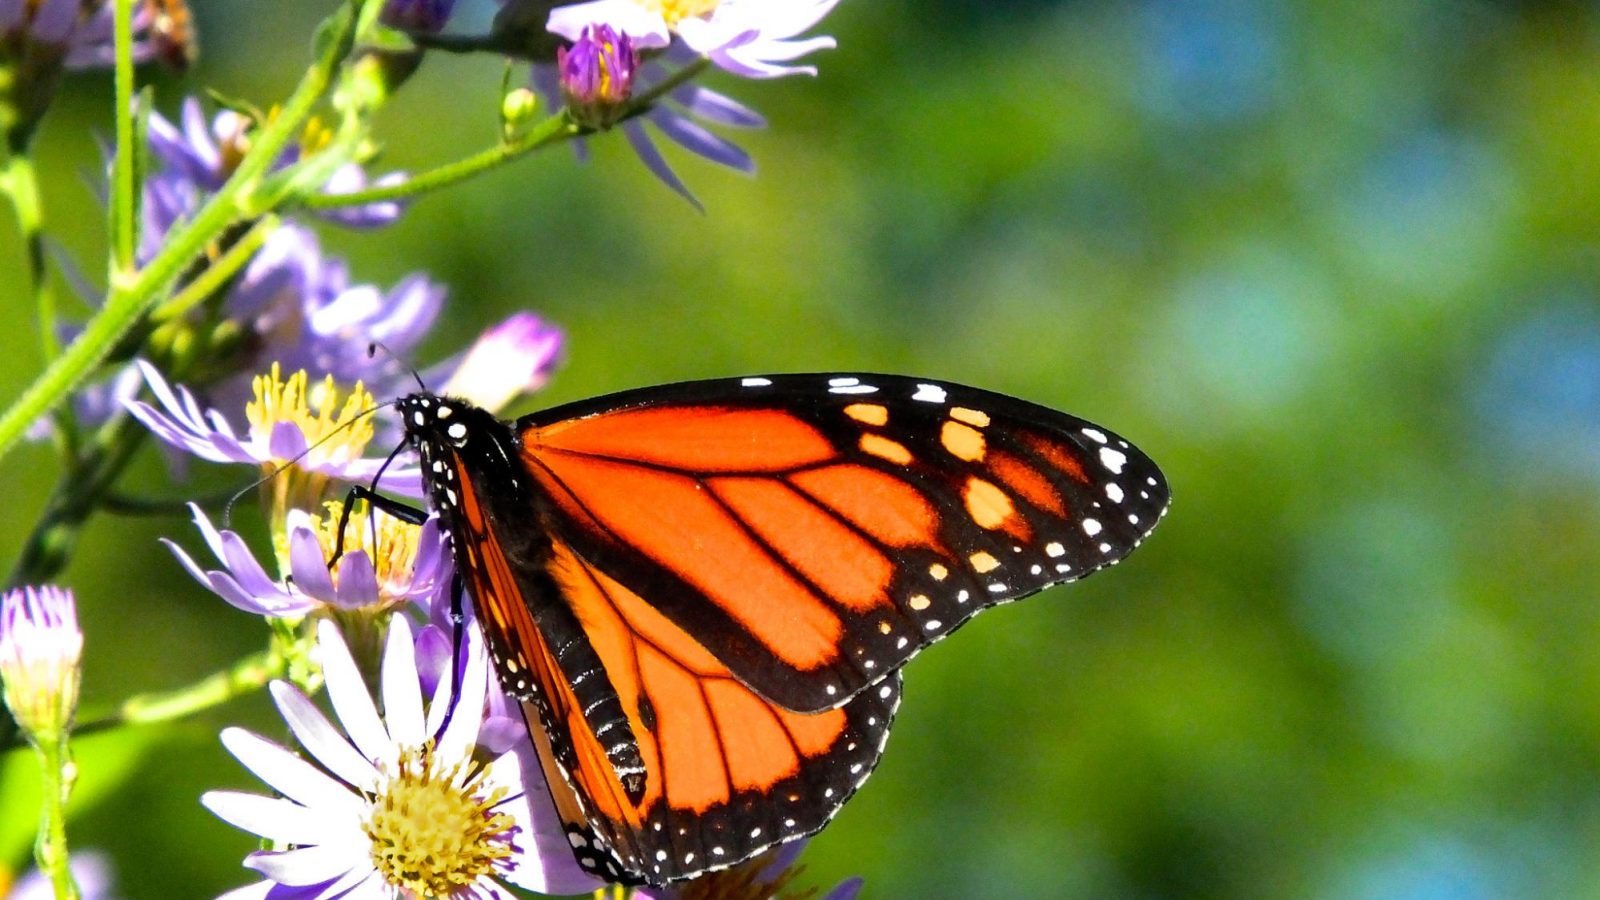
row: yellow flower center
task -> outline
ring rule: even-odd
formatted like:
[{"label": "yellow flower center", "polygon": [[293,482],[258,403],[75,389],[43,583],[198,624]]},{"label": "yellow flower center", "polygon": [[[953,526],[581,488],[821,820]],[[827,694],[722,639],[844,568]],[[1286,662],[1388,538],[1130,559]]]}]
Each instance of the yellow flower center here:
[{"label": "yellow flower center", "polygon": [[[372,511],[365,501],[358,501],[351,509],[351,514],[344,530],[342,548],[346,556],[357,550],[364,551],[372,562],[376,572],[381,604],[387,606],[396,603],[412,583],[421,526],[411,524],[380,511]],[[325,503],[326,516],[311,516],[311,525],[322,548],[324,559],[331,559],[341,546],[338,524],[345,505],[339,500],[330,500]],[[331,575],[336,587],[344,564],[343,559]]]},{"label": "yellow flower center", "polygon": [[431,742],[402,752],[395,770],[372,798],[372,811],[363,828],[371,843],[371,861],[388,884],[409,897],[448,898],[495,875],[497,866],[511,855],[511,840],[515,822],[511,815],[494,809],[507,796],[504,787],[486,791],[485,778],[489,769],[461,762],[447,765],[436,758]]},{"label": "yellow flower center", "polygon": [[269,373],[253,379],[254,400],[245,407],[252,439],[265,445],[277,424],[288,422],[297,426],[312,449],[301,462],[303,467],[310,468],[324,462],[348,462],[359,458],[372,438],[373,430],[370,417],[365,415],[375,404],[372,396],[359,381],[341,403],[339,391],[331,374],[313,387],[303,369],[285,379],[281,377],[279,365],[274,362]]},{"label": "yellow flower center", "polygon": [[660,14],[670,26],[686,18],[697,16],[708,16],[719,4],[721,0],[638,0],[644,7]]}]

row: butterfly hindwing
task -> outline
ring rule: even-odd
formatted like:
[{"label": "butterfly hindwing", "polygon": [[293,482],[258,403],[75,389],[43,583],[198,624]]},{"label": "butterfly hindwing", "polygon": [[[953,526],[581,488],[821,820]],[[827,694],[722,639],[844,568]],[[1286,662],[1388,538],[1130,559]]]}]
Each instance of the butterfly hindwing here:
[{"label": "butterfly hindwing", "polygon": [[982,609],[1112,565],[1136,547],[1166,510],[1167,484],[1151,460],[1119,436],[1075,417],[978,389],[893,376],[821,376],[803,375],[700,382],[640,390],[534,414],[517,423],[529,469],[552,500],[566,538],[600,569],[640,594],[679,627],[716,652],[736,676],[767,698],[791,709],[820,710],[835,706],[877,681]]}]

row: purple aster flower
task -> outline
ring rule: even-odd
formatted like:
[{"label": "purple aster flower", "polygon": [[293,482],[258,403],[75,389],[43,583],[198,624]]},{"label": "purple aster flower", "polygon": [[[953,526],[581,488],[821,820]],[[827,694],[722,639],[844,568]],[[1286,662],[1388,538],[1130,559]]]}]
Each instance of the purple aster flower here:
[{"label": "purple aster flower", "polygon": [[382,21],[389,26],[412,32],[436,33],[442,30],[447,23],[455,5],[455,0],[388,0],[381,14]]},{"label": "purple aster flower", "polygon": [[[186,98],[176,125],[155,112],[149,116],[149,137],[152,154],[161,168],[146,182],[145,252],[153,250],[176,221],[197,209],[201,195],[217,190],[229,178],[248,149],[254,124],[250,118],[232,110],[222,110],[208,124],[198,99]],[[318,212],[323,218],[352,227],[374,227],[389,224],[399,217],[403,207],[391,200]],[[337,168],[322,188],[324,194],[350,193],[364,189],[370,184],[362,166],[353,162]],[[297,144],[288,146],[273,167],[279,170],[298,161],[303,149]],[[390,173],[372,183],[385,186],[405,180],[405,173]]]},{"label": "purple aster flower", "polygon": [[468,400],[485,409],[496,411],[506,408],[519,396],[537,391],[545,385],[560,360],[564,338],[560,329],[530,312],[517,312],[486,331],[478,338],[459,362],[450,365],[451,371],[439,392]]},{"label": "purple aster flower", "polygon": [[[607,26],[641,50],[659,50],[661,59],[641,67],[632,92],[638,94],[670,77],[673,69],[703,58],[731,73],[750,78],[769,78],[792,74],[815,74],[815,67],[788,64],[814,51],[836,46],[832,37],[799,38],[835,7],[837,0],[688,0],[671,4],[649,0],[597,0],[554,8],[549,15],[548,30],[570,41],[581,42],[586,32]],[[640,159],[663,182],[699,208],[699,204],[655,146],[651,129],[692,153],[718,164],[750,174],[755,164],[744,150],[705,127],[708,123],[743,128],[764,126],[762,117],[729,98],[702,88],[686,85],[642,115],[621,124],[626,137]],[[560,77],[547,66],[534,66],[534,87],[551,103],[557,102]],[[573,107],[583,121],[581,108]]]},{"label": "purple aster flower", "polygon": [[[111,866],[105,854],[93,850],[74,852],[69,861],[69,870],[78,888],[80,900],[108,900],[112,895]],[[55,900],[54,888],[47,874],[35,869],[21,876],[3,896],[8,900]]]},{"label": "purple aster flower", "polygon": [[[690,900],[694,898],[713,897],[719,900],[770,900],[792,896],[811,897],[811,891],[791,894],[787,890],[804,867],[794,865],[808,841],[798,840],[783,845],[742,864],[707,874],[693,880],[663,887],[641,887],[633,893],[635,900]],[[864,882],[858,877],[845,880],[824,896],[821,900],[855,900]]]},{"label": "purple aster flower", "polygon": [[586,27],[571,48],[558,48],[557,65],[563,94],[579,121],[596,128],[607,128],[615,121],[615,117],[631,95],[636,69],[636,61],[631,39],[625,34],[620,35],[609,26],[603,24],[596,27]]},{"label": "purple aster flower", "polygon": [[[346,263],[323,254],[314,232],[299,226],[286,224],[274,232],[248,266],[223,305],[228,316],[242,323],[257,339],[241,369],[258,372],[277,362],[287,370],[301,369],[331,375],[339,383],[349,385],[359,381],[386,397],[398,391],[410,373],[393,357],[410,355],[435,322],[446,298],[446,287],[420,274],[409,275],[387,291],[372,285],[352,284]],[[218,404],[238,403],[248,395],[247,380],[241,380],[206,392]],[[391,355],[373,355],[368,352],[373,342],[382,343]]]},{"label": "purple aster flower", "polygon": [[271,471],[293,460],[293,469],[308,475],[366,485],[382,470],[377,489],[412,497],[422,496],[420,472],[413,465],[385,465],[384,459],[362,457],[374,431],[369,415],[375,401],[359,384],[339,404],[340,394],[331,375],[313,390],[303,370],[283,380],[275,364],[270,375],[255,377],[255,399],[246,409],[249,431],[241,435],[218,410],[204,408],[187,388],[169,385],[154,367],[141,361],[139,367],[162,409],[138,400],[127,401],[126,408],[166,443],[213,462],[253,463]]},{"label": "purple aster flower", "polygon": [[331,721],[297,687],[274,681],[270,691],[292,733],[309,758],[240,728],[223,731],[223,744],[274,791],[272,797],[233,791],[209,791],[201,802],[221,819],[268,840],[275,848],[249,854],[244,863],[267,880],[227,895],[233,897],[506,898],[508,884],[543,893],[570,894],[591,891],[601,885],[575,864],[528,741],[485,762],[476,757],[490,679],[481,636],[469,630],[462,679],[443,677],[425,704],[410,627],[405,617],[393,618],[381,664],[381,717],[337,628],[329,621],[319,622],[318,637],[328,697],[340,721]]},{"label": "purple aster flower", "polygon": [[50,586],[17,588],[0,596],[0,693],[22,731],[32,736],[58,735],[69,726],[78,701],[83,637],[77,622],[73,595],[65,589]]},{"label": "purple aster flower", "polygon": [[[44,56],[57,58],[66,68],[77,69],[109,66],[114,62],[112,5],[104,0],[0,0],[0,58],[30,58],[30,62]],[[157,3],[141,2],[134,9],[135,61],[145,61],[156,55],[158,49],[151,39],[151,28],[158,15]]]},{"label": "purple aster flower", "polygon": [[[652,129],[686,150],[708,161],[749,174],[754,172],[754,162],[746,151],[710,130],[706,125],[712,124],[738,128],[761,128],[767,123],[759,114],[729,97],[698,85],[686,84],[674,89],[644,114],[621,123],[620,127],[638,157],[657,178],[698,208],[703,207],[677,175],[656,146],[651,133]],[[554,65],[536,63],[532,68],[532,85],[548,105],[557,106],[564,100],[558,72]],[[636,71],[633,94],[643,93],[670,77],[672,70],[660,63],[644,63]],[[584,155],[583,144],[578,142],[580,158]]]},{"label": "purple aster flower", "polygon": [[[414,602],[429,608],[439,605],[438,595],[448,594],[453,560],[435,517],[418,527],[359,505],[352,513],[340,542],[338,523],[343,505],[336,501],[327,504],[325,515],[317,517],[302,510],[290,510],[285,521],[287,553],[277,566],[285,577],[273,578],[236,532],[217,529],[198,506],[190,504],[195,524],[223,569],[204,569],[173,541],[162,539],[193,578],[235,607],[252,614],[273,617],[297,617],[321,610],[380,613]],[[331,572],[329,562],[342,545],[343,554]]]},{"label": "purple aster flower", "polygon": [[797,38],[814,26],[837,5],[837,0],[692,0],[667,4],[656,0],[595,0],[552,9],[548,23],[549,30],[571,41],[577,41],[586,27],[608,24],[633,38],[640,48],[664,47],[675,34],[689,50],[731,73],[748,78],[768,78],[794,74],[815,74],[815,67],[785,65],[795,59],[836,45],[832,37]]}]

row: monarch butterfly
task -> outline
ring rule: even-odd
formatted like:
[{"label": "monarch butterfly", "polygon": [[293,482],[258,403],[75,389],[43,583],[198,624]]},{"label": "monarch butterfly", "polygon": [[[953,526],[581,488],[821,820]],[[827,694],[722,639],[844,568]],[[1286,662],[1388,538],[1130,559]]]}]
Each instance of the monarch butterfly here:
[{"label": "monarch butterfly", "polygon": [[778,375],[650,387],[539,412],[510,423],[460,400],[420,391],[396,401],[409,441],[420,453],[429,499],[443,520],[503,688],[523,703],[555,803],[580,866],[612,882],[660,884],[723,868],[820,829],[867,777],[881,755],[901,693],[901,665],[983,609],[1113,565],[1136,547],[1166,511],[1169,490],[1157,466],[1124,439],[1086,421],[1006,396],[952,384],[885,375]]}]

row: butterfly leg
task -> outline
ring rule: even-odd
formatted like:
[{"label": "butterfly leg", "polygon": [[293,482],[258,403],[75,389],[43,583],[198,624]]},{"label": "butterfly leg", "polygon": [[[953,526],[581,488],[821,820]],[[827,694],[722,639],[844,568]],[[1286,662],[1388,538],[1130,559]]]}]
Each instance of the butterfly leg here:
[{"label": "butterfly leg", "polygon": [[[452,623],[452,652],[450,668],[453,684],[460,685],[459,677],[462,672],[462,664],[461,655],[463,644],[464,613],[463,608],[465,586],[460,574],[455,572],[452,577],[450,592],[451,596],[449,616]],[[436,735],[442,735],[449,725],[454,713],[459,692],[458,688],[453,695]]]},{"label": "butterfly leg", "polygon": [[400,520],[413,525],[421,525],[427,520],[428,514],[426,510],[393,499],[380,494],[368,487],[359,485],[352,487],[346,495],[337,526],[335,551],[327,564],[331,572],[344,553],[344,537],[356,500],[366,500],[372,508],[379,509]]}]

